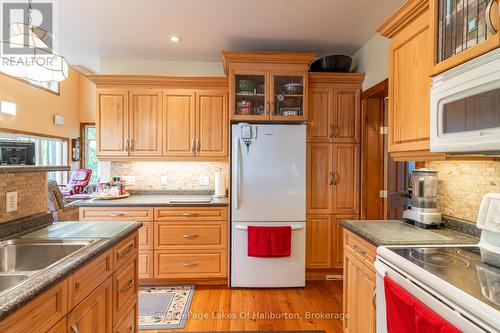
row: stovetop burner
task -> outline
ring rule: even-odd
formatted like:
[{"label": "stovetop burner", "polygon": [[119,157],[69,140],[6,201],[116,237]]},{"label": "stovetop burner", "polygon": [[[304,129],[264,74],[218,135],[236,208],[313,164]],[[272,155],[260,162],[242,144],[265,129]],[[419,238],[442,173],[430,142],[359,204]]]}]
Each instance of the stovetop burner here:
[{"label": "stovetop burner", "polygon": [[464,267],[469,267],[470,263],[464,258],[471,258],[461,255],[460,250],[456,252],[460,255],[445,252],[438,248],[417,248],[415,249],[410,249],[410,257],[419,262],[425,265],[430,265],[438,267],[446,267],[450,265],[461,265]]}]

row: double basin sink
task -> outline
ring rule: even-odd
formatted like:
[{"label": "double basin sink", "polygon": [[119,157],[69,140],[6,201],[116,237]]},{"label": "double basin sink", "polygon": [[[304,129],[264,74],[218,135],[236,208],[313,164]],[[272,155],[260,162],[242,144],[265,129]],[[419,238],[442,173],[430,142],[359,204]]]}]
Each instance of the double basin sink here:
[{"label": "double basin sink", "polygon": [[81,251],[87,247],[92,245],[99,240],[93,239],[46,239],[42,240],[36,239],[14,239],[10,240],[0,241],[0,295],[22,284],[38,274],[43,272]]}]

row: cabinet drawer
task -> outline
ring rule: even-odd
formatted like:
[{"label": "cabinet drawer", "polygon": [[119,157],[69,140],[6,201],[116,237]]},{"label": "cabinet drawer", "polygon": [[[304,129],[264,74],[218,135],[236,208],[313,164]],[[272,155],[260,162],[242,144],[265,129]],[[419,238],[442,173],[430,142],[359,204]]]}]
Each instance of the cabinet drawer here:
[{"label": "cabinet drawer", "polygon": [[0,332],[46,332],[59,322],[65,315],[68,309],[67,298],[67,281],[63,281],[51,289],[45,292],[0,322]]},{"label": "cabinet drawer", "polygon": [[139,249],[143,249],[145,250],[149,249],[153,249],[154,242],[153,239],[153,228],[154,230],[153,222],[143,222],[143,226],[139,229],[138,234],[139,232],[139,238],[138,243]]},{"label": "cabinet drawer", "polygon": [[226,277],[226,251],[213,251],[207,250],[202,253],[196,251],[190,252],[185,251],[181,252],[175,251],[159,250],[154,252],[155,259],[154,266],[154,278],[193,278],[216,277]]},{"label": "cabinet drawer", "polygon": [[113,250],[114,264],[115,270],[118,268],[130,258],[136,254],[138,249],[138,232],[134,232],[133,234],[120,242],[114,246]]},{"label": "cabinet drawer", "polygon": [[139,250],[138,259],[138,278],[141,279],[152,279],[153,277],[153,251],[151,250]]},{"label": "cabinet drawer", "polygon": [[142,222],[146,221],[153,221],[153,208],[141,207],[80,207],[79,214],[79,219],[83,220],[118,221],[138,221]]},{"label": "cabinet drawer", "polygon": [[[356,257],[367,265],[373,270],[373,265],[375,261],[376,257],[376,247],[353,233],[346,230],[344,237],[344,243],[345,249],[350,251]],[[370,223],[369,221],[365,223]]]},{"label": "cabinet drawer", "polygon": [[131,306],[129,306],[124,314],[119,320],[113,329],[113,333],[133,333],[137,332],[137,322],[136,318],[138,313],[138,309],[137,308],[138,304],[136,300]]},{"label": "cabinet drawer", "polygon": [[200,220],[211,221],[219,221],[227,219],[227,211],[225,207],[167,207],[161,208],[161,207],[154,210],[155,221],[196,221]]},{"label": "cabinet drawer", "polygon": [[84,299],[104,281],[113,273],[113,249],[111,249],[92,261],[88,264],[74,273],[69,278],[69,305],[71,309],[78,304]]},{"label": "cabinet drawer", "polygon": [[200,225],[186,224],[175,224],[166,222],[160,222],[155,224],[155,249],[176,248],[183,249],[191,247],[198,248],[198,247],[220,249],[225,248],[225,223],[213,223]]},{"label": "cabinet drawer", "polygon": [[113,274],[113,319],[114,325],[118,321],[127,310],[130,303],[136,301],[137,295],[137,276],[138,256],[134,256]]}]

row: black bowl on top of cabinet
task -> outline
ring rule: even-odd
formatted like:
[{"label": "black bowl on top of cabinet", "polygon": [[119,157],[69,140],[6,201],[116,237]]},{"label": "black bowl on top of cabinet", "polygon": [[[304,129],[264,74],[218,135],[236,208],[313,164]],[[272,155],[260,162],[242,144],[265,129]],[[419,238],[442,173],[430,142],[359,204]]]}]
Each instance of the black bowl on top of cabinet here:
[{"label": "black bowl on top of cabinet", "polygon": [[346,55],[329,55],[331,56],[326,56],[319,58],[310,64],[309,71],[314,72],[349,72],[352,64],[352,58]]}]

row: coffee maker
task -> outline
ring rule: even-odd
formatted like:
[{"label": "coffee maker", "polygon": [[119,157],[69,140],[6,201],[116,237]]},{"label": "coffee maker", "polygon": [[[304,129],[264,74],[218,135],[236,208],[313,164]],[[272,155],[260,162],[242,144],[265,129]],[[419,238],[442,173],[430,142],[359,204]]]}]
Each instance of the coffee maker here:
[{"label": "coffee maker", "polygon": [[403,212],[403,221],[422,228],[437,228],[443,223],[441,214],[437,208],[437,190],[438,184],[437,171],[426,169],[417,169],[412,172],[410,183],[411,187],[411,203],[409,208]]}]

